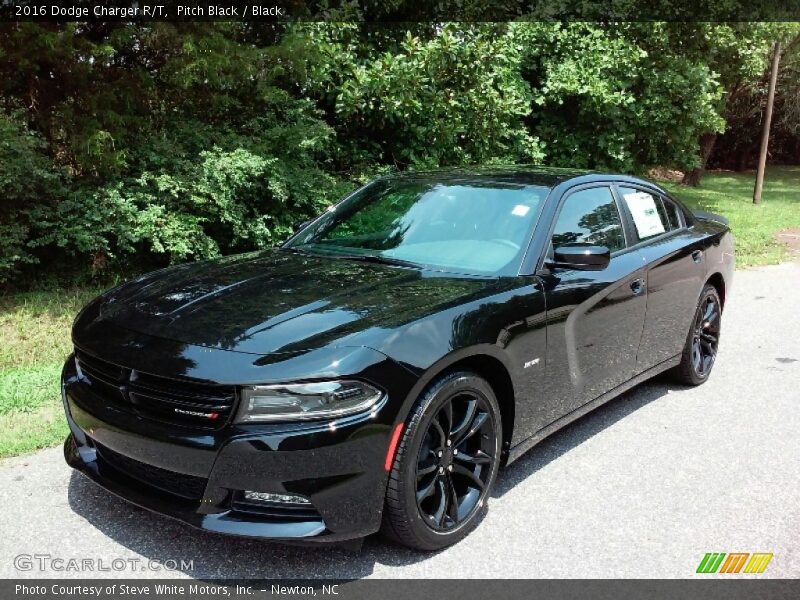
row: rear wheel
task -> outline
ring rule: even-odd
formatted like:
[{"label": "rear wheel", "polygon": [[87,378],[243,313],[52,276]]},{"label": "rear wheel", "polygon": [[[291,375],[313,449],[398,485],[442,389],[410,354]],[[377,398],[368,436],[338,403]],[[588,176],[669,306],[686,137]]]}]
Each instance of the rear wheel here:
[{"label": "rear wheel", "polygon": [[676,367],[674,373],[677,380],[688,385],[698,385],[703,383],[708,379],[717,355],[721,326],[721,315],[722,307],[719,295],[715,287],[711,285],[706,285],[701,294],[682,355],[680,364]]},{"label": "rear wheel", "polygon": [[411,411],[391,469],[384,512],[383,533],[402,544],[421,550],[436,550],[456,543],[476,527],[486,509],[486,503],[494,483],[500,459],[500,447],[502,436],[500,413],[491,385],[474,373],[462,371],[442,377],[429,386]]}]

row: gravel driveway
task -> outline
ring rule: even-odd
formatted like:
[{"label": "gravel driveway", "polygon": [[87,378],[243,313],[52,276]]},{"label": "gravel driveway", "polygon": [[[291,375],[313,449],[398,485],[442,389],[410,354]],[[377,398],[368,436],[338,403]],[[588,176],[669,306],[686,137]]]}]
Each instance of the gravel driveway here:
[{"label": "gravel driveway", "polygon": [[[800,577],[800,262],[737,272],[724,314],[721,350],[709,383],[692,390],[661,380],[645,383],[552,436],[500,475],[489,513],[476,532],[455,547],[436,554],[417,554],[371,537],[358,555],[338,547],[308,549],[214,536],[135,508],[107,493],[66,468],[60,447],[4,461],[0,466],[0,577],[124,576],[112,571],[82,574],[15,570],[15,554],[47,554],[62,558],[139,559],[143,561],[193,560],[193,568],[167,573],[176,577],[333,577],[337,578],[504,577],[692,577],[705,552],[774,552],[774,557],[762,577]],[[164,576],[147,568],[124,572],[125,577]]]}]

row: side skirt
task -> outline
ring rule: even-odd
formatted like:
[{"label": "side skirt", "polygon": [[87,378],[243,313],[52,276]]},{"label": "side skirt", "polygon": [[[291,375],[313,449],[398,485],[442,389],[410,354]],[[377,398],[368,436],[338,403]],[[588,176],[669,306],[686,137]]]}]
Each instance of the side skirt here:
[{"label": "side skirt", "polygon": [[509,449],[506,465],[519,458],[531,448],[560,429],[639,384],[679,364],[682,356],[679,354],[646,370],[627,381],[551,423],[534,434],[529,438]]}]

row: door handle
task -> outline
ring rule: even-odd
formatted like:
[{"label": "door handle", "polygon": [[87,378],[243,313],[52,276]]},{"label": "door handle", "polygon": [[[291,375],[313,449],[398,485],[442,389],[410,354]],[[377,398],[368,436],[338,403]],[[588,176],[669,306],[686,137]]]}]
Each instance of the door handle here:
[{"label": "door handle", "polygon": [[643,279],[637,278],[630,283],[630,288],[634,295],[640,295],[643,293],[645,288]]},{"label": "door handle", "polygon": [[696,250],[691,253],[692,258],[695,263],[699,263],[702,261],[703,255],[703,251],[701,250]]}]

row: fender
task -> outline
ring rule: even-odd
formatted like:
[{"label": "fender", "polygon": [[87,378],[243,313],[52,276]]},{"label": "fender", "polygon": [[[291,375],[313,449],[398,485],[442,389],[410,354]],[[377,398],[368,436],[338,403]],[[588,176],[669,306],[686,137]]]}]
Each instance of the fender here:
[{"label": "fender", "polygon": [[[495,345],[486,343],[474,345],[456,350],[441,358],[419,374],[419,379],[407,395],[398,414],[398,420],[405,420],[414,404],[426,387],[439,375],[455,364],[469,358],[488,356],[501,362],[512,382],[512,390],[514,385],[510,360],[508,356],[502,349]],[[516,402],[516,392],[513,395]]]}]

